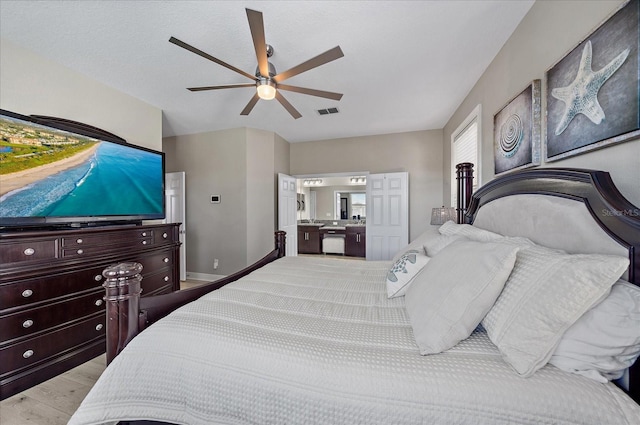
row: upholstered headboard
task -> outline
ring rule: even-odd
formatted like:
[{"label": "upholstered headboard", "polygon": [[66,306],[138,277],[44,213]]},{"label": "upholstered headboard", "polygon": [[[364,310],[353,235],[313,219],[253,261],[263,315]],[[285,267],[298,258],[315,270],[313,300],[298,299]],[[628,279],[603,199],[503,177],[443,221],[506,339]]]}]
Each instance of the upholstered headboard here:
[{"label": "upholstered headboard", "polygon": [[[640,287],[640,208],[633,205],[618,191],[608,172],[580,169],[545,168],[523,171],[499,177],[480,188],[471,198],[464,219],[466,223],[508,236],[524,236],[539,244],[573,253],[596,253],[629,256],[630,265],[625,279]],[[637,401],[640,396],[640,366],[637,362],[630,370],[629,392]]]}]

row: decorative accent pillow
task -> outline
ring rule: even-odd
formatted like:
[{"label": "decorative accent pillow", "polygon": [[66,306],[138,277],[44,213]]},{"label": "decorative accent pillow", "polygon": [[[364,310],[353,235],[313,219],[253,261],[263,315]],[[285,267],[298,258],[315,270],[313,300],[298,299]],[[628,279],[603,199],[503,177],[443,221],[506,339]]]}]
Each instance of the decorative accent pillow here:
[{"label": "decorative accent pillow", "polygon": [[418,272],[425,266],[430,259],[420,250],[413,249],[407,251],[397,259],[390,269],[387,275],[387,288],[388,298],[403,296],[406,290],[413,280]]},{"label": "decorative accent pillow", "polygon": [[620,378],[626,369],[632,365],[640,355],[640,287],[619,279],[613,286],[609,295],[600,303],[588,311],[565,332],[549,361],[549,363],[563,370],[589,377],[602,383]]},{"label": "decorative accent pillow", "polygon": [[438,230],[441,235],[459,235],[475,241],[485,242],[496,241],[504,237],[502,235],[467,224],[458,224],[451,221],[446,221]]},{"label": "decorative accent pillow", "polygon": [[564,332],[588,310],[604,297],[628,266],[630,260],[619,256],[588,254],[569,255],[561,251],[536,245],[519,250],[513,270],[502,292],[482,322],[490,338],[499,349],[504,359],[520,374],[526,377],[531,375],[547,363]]},{"label": "decorative accent pillow", "polygon": [[452,347],[470,335],[489,310],[500,293],[515,263],[518,246],[498,243],[483,243],[475,241],[457,241],[443,248],[438,255],[432,258],[407,289],[405,296],[405,304],[413,330],[415,339],[422,355],[439,353]]},{"label": "decorative accent pillow", "polygon": [[444,248],[448,245],[456,241],[463,240],[470,240],[465,237],[461,235],[438,235],[437,237],[428,239],[423,245],[424,250],[427,256],[432,257],[436,255]]}]

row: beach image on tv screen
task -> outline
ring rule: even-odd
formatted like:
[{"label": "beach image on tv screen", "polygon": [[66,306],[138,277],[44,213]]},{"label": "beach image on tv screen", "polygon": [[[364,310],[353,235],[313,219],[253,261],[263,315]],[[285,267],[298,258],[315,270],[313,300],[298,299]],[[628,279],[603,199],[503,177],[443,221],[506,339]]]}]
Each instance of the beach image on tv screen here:
[{"label": "beach image on tv screen", "polygon": [[163,172],[161,155],[124,145],[95,139],[59,130],[10,117],[2,116],[0,120],[0,217],[65,217],[155,215],[163,213]]}]

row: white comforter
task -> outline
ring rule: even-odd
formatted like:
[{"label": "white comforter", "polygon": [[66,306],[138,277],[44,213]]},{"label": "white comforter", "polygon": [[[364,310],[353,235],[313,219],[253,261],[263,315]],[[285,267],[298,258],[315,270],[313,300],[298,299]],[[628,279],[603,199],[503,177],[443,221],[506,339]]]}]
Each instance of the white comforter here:
[{"label": "white comforter", "polygon": [[501,358],[499,353],[483,332],[477,332],[448,352],[425,357],[419,354],[404,307],[404,298],[386,298],[385,277],[390,263],[303,257],[285,257],[172,313],[137,336],[109,366],[68,424],[72,425],[109,423],[120,420],[143,419],[193,425],[200,424],[475,424],[640,424],[640,407],[612,384],[601,384],[576,375],[568,374],[548,365],[530,378],[520,378]]}]

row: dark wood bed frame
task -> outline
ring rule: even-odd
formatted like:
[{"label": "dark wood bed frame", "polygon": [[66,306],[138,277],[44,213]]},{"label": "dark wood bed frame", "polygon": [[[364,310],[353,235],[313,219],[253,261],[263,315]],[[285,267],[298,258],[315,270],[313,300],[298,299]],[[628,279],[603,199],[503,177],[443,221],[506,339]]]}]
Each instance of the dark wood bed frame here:
[{"label": "dark wood bed frame", "polygon": [[[634,206],[618,191],[608,172],[579,169],[544,168],[521,171],[499,177],[485,185],[472,195],[473,164],[464,163],[457,165],[458,207],[458,221],[472,224],[479,209],[485,204],[497,198],[518,194],[540,194],[562,197],[583,202],[597,223],[615,240],[628,249],[630,262],[629,281],[640,287],[640,208]],[[201,286],[164,295],[140,298],[139,279],[112,279],[105,282],[107,311],[107,363],[111,362],[129,341],[148,326],[179,307],[244,276],[274,260],[285,255],[285,233],[279,230],[275,234],[275,249],[253,265],[222,279]],[[631,367],[628,394],[640,404],[640,361]]]}]

